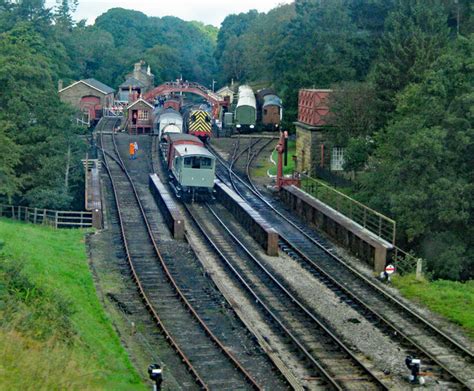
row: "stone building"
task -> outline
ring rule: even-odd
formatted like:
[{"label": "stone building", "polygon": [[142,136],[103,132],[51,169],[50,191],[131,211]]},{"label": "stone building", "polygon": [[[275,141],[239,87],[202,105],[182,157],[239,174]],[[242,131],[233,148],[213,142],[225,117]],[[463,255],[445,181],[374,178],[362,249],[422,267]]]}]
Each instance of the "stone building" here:
[{"label": "stone building", "polygon": [[81,116],[82,121],[89,124],[102,116],[102,112],[104,108],[112,107],[114,102],[114,89],[92,78],[75,82],[63,89],[62,84],[60,80],[58,87],[59,91],[58,92],[61,101],[68,103],[77,109]]},{"label": "stone building", "polygon": [[127,80],[132,78],[139,82],[141,87],[141,94],[142,94],[150,90],[154,87],[154,76],[151,72],[150,66],[145,67],[145,63],[143,60],[134,64],[134,71],[126,75]]}]

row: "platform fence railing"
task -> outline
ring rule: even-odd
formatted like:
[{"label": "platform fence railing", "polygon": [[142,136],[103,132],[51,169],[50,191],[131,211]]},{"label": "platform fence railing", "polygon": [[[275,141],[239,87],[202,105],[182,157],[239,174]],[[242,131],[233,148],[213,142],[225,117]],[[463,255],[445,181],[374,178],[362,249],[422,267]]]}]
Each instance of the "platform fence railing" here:
[{"label": "platform fence railing", "polygon": [[27,222],[51,226],[55,228],[85,228],[92,227],[92,213],[84,211],[63,211],[40,208],[31,208],[23,206],[19,206],[0,204],[0,217],[4,217]]},{"label": "platform fence railing", "polygon": [[376,211],[347,195],[331,187],[319,180],[301,173],[301,189],[308,193],[362,226],[376,235],[394,245],[396,236],[396,222],[388,217]]}]

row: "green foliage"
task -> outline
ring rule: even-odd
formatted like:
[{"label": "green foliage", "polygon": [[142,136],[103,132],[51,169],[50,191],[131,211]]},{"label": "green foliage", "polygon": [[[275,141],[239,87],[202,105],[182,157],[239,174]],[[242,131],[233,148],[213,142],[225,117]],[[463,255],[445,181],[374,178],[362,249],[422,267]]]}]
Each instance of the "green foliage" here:
[{"label": "green foliage", "polygon": [[[94,28],[103,32],[109,33],[113,40],[114,47],[108,52],[113,59],[111,62],[113,73],[101,80],[115,86],[122,82],[124,74],[128,73],[134,63],[144,58],[144,52],[147,60],[152,65],[152,71],[157,73],[157,82],[173,79],[181,76],[185,79],[199,82],[207,85],[211,82],[215,72],[215,62],[213,56],[216,32],[214,28],[195,22],[186,22],[176,17],[167,16],[162,18],[154,17],[148,17],[141,12],[117,8],[113,8],[97,18]],[[164,63],[162,63],[161,54],[165,54]],[[105,70],[99,63],[97,69]],[[101,56],[96,56],[98,62]]]},{"label": "green foliage", "polygon": [[[68,108],[60,102],[56,92],[54,80],[60,68],[56,62],[63,58],[55,56],[62,51],[57,48],[48,46],[49,37],[43,36],[35,31],[33,26],[27,23],[19,23],[11,30],[1,34],[0,47],[0,81],[3,87],[0,93],[0,133],[5,143],[2,148],[8,147],[10,152],[2,160],[2,180],[6,186],[1,188],[0,193],[10,201],[16,195],[16,202],[30,202],[38,207],[71,208],[75,194],[71,191],[76,185],[82,171],[80,163],[84,148],[78,137],[78,130],[71,122],[71,113]],[[40,191],[56,195],[36,198],[30,194]],[[70,183],[65,183],[66,170],[69,166]],[[61,193],[62,197],[61,202],[55,202]],[[71,148],[72,153],[68,156],[67,149]]]},{"label": "green foliage", "polygon": [[[472,108],[474,80],[474,41],[460,37],[433,64],[420,83],[409,85],[397,99],[397,108],[393,121],[385,130],[378,133],[376,139],[377,147],[370,161],[371,170],[363,176],[364,192],[366,199],[379,209],[395,217],[399,223],[400,240],[405,240],[424,254],[428,260],[428,266],[436,277],[469,279],[473,277],[472,256],[474,249],[472,238],[472,218],[474,210],[474,171],[473,167],[474,137]],[[433,238],[439,238],[436,251],[429,251],[433,246]]]},{"label": "green foliage", "polygon": [[84,242],[84,230],[59,230],[0,219],[0,236],[5,242],[0,258],[0,349],[3,355],[0,364],[0,383],[4,389],[28,389],[33,383],[37,389],[105,389],[122,390],[144,389],[98,299],[88,266]]},{"label": "green foliage", "polygon": [[414,275],[408,275],[403,277],[397,276],[393,279],[393,283],[401,292],[405,296],[410,299],[415,299],[422,305],[427,307],[433,311],[438,313],[464,328],[470,336],[474,338],[474,314],[472,310],[474,303],[474,281],[470,281],[465,283],[441,280],[430,282],[425,280],[417,281]]},{"label": "green foliage", "polygon": [[379,109],[380,126],[384,125],[388,120],[395,107],[395,94],[411,83],[421,81],[425,73],[447,43],[448,36],[447,13],[439,0],[397,0],[395,8],[387,17],[379,51],[379,59],[376,64],[371,75],[377,95],[377,101]]}]

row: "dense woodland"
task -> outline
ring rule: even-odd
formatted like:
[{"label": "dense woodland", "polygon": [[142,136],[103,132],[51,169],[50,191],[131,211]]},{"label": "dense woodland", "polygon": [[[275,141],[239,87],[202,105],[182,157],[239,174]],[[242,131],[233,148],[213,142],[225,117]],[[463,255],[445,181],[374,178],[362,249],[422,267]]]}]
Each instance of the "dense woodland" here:
[{"label": "dense woodland", "polygon": [[116,88],[137,60],[143,59],[150,64],[157,83],[178,77],[210,85],[215,78],[221,84],[256,82],[272,85],[283,97],[285,108],[285,125],[290,131],[296,117],[298,89],[303,87],[332,88],[335,92],[330,103],[333,114],[328,131],[334,144],[346,147],[346,170],[355,174],[352,195],[398,221],[399,245],[426,258],[434,278],[467,279],[474,276],[474,34],[474,3],[469,0],[299,0],[264,13],[255,11],[226,17],[219,29],[196,22],[185,22],[176,17],[149,17],[139,12],[115,8],[98,17],[93,27],[71,17],[77,1],[62,0],[54,10],[46,10],[42,0],[0,0],[0,195],[5,201],[51,208],[81,208],[82,173],[80,163],[85,147],[81,130],[71,122],[71,111],[59,102],[56,92],[58,79],[68,82],[82,78],[93,77]]}]

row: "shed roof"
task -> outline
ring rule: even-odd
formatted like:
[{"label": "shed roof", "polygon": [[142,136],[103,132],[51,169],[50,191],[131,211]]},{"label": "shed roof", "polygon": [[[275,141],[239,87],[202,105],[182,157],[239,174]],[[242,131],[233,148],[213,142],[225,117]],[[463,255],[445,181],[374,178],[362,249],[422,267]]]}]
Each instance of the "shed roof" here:
[{"label": "shed roof", "polygon": [[215,156],[211,153],[205,148],[201,146],[195,145],[182,145],[184,144],[175,146],[175,149],[180,156],[201,156],[208,157],[215,160]]},{"label": "shed roof", "polygon": [[80,83],[84,84],[106,95],[116,92],[115,91],[114,89],[99,81],[95,79],[91,78],[88,79],[80,80],[58,91],[62,92]]}]

